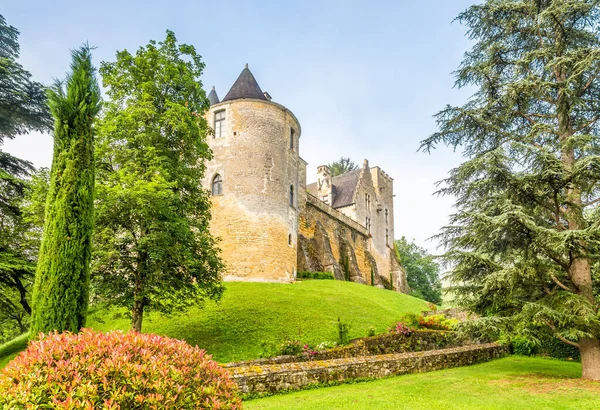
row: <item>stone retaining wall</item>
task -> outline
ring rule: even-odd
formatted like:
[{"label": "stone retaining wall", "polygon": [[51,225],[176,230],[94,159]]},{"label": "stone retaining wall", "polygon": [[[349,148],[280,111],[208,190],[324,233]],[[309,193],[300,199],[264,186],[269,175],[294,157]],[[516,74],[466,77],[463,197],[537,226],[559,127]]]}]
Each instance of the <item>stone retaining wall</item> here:
[{"label": "stone retaining wall", "polygon": [[507,352],[506,347],[492,343],[481,345],[473,345],[440,350],[433,350],[422,352],[395,354],[295,363],[234,367],[228,369],[232,377],[239,387],[242,394],[267,394],[290,390],[296,390],[315,385],[331,383],[339,383],[347,380],[369,378],[373,379],[396,375],[425,372],[480,363],[504,356]]},{"label": "stone retaining wall", "polygon": [[418,330],[406,335],[401,333],[391,333],[358,339],[348,345],[322,351],[312,355],[305,354],[301,356],[280,356],[249,361],[228,363],[223,365],[224,367],[257,366],[271,364],[279,364],[319,360],[328,360],[355,357],[423,351],[463,346],[470,341],[452,332],[444,331]]}]

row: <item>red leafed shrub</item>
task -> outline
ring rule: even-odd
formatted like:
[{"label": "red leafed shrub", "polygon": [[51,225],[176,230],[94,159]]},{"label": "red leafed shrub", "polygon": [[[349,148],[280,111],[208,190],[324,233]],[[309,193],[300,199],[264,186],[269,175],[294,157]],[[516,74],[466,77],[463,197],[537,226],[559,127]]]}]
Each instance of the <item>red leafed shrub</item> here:
[{"label": "red leafed shrub", "polygon": [[230,379],[228,373],[200,349],[178,340],[147,334],[113,332],[105,333],[85,329],[79,334],[66,333],[42,335],[40,339],[33,341],[25,351],[7,365],[0,375],[0,408],[17,409],[131,409],[209,409],[232,410],[242,408],[235,383]]}]

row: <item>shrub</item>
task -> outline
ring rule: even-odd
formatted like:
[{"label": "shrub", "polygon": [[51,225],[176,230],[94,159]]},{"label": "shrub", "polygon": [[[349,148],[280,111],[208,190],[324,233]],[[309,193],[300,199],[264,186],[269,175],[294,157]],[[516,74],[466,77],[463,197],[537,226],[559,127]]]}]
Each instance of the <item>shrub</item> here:
[{"label": "shrub", "polygon": [[412,329],[401,322],[398,322],[395,326],[389,329],[390,334],[391,333],[400,333],[406,335],[410,335],[413,331],[413,329]]},{"label": "shrub", "polygon": [[422,319],[422,316],[414,313],[407,313],[400,318],[399,322],[400,322],[407,326],[411,328],[419,328],[420,324],[420,320]]},{"label": "shrub", "polygon": [[345,345],[349,343],[349,332],[350,328],[349,324],[348,324],[344,322],[338,317],[338,344],[341,345]]},{"label": "shrub", "polygon": [[286,355],[297,356],[302,354],[303,350],[303,345],[301,341],[297,340],[288,340],[283,342],[280,348],[280,354],[282,355]]},{"label": "shrub", "polygon": [[517,355],[528,356],[532,356],[536,354],[538,350],[538,345],[532,341],[524,337],[514,337],[510,339],[510,347],[511,353]]},{"label": "shrub", "polygon": [[442,315],[431,315],[433,316],[422,317],[422,315],[419,319],[419,327],[421,328],[433,330],[452,330],[458,321],[453,319],[447,319]]},{"label": "shrub", "polygon": [[538,349],[539,354],[563,360],[570,360],[581,361],[580,351],[575,347],[567,344],[556,338],[552,336],[541,337],[541,344]]},{"label": "shrub", "polygon": [[229,378],[228,373],[201,350],[182,341],[148,334],[112,332],[104,333],[84,329],[80,334],[51,333],[31,342],[28,348],[10,363],[0,375],[0,408],[35,408],[78,409],[89,408],[118,409],[242,409],[242,404],[236,393],[235,383]]},{"label": "shrub", "polygon": [[334,274],[330,272],[313,272],[306,271],[302,272],[298,272],[297,274],[297,278],[300,279],[307,279],[328,280],[334,280],[335,278]]},{"label": "shrub", "polygon": [[374,326],[370,326],[368,329],[367,333],[367,337],[371,337],[376,335],[376,330]]}]

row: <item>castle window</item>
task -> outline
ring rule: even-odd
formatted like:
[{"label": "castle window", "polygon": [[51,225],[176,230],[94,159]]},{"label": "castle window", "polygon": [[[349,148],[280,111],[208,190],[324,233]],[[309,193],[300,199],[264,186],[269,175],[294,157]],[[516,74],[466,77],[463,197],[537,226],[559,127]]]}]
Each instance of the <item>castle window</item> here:
[{"label": "castle window", "polygon": [[389,245],[389,231],[390,230],[386,229],[386,245]]},{"label": "castle window", "polygon": [[369,234],[370,232],[371,234],[371,221],[369,217],[366,217],[365,222],[365,226]]},{"label": "castle window", "polygon": [[293,128],[291,128],[290,131],[290,149],[294,150],[295,140],[295,132]]},{"label": "castle window", "polygon": [[290,245],[291,247],[292,243],[292,234],[289,234],[288,237],[288,245]]},{"label": "castle window", "polygon": [[291,187],[290,185],[289,196],[289,200],[290,206],[294,207],[295,202],[294,201],[294,189],[293,184]]},{"label": "castle window", "polygon": [[388,223],[388,209],[385,209],[385,222],[387,226]]},{"label": "castle window", "polygon": [[214,196],[218,195],[222,195],[222,177],[218,174],[214,176],[212,183],[212,195]]},{"label": "castle window", "polygon": [[225,120],[225,110],[223,110],[215,112],[214,117],[214,124],[215,138],[218,138],[223,136],[223,131]]}]

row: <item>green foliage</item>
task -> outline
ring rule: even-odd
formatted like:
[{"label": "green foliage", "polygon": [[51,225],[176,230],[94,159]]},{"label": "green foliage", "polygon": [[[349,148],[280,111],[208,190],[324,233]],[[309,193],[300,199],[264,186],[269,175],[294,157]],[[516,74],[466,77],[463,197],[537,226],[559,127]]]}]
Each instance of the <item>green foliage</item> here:
[{"label": "green foliage", "polygon": [[340,160],[332,162],[333,163],[328,164],[332,177],[344,174],[358,169],[358,165],[348,158],[346,157],[341,157]]},{"label": "green foliage", "polygon": [[281,345],[279,351],[279,355],[286,355],[297,356],[301,354],[303,350],[303,345],[301,341],[297,340],[285,340]]},{"label": "green foliage", "polygon": [[578,349],[561,341],[554,337],[544,337],[541,339],[541,343],[538,349],[538,354],[551,357],[558,359],[565,360],[571,360],[580,361],[581,359],[580,353]]},{"label": "green foliage", "polygon": [[400,239],[395,241],[395,250],[401,265],[406,269],[408,285],[412,291],[412,295],[436,304],[442,303],[442,286],[440,278],[440,269],[438,264],[434,261],[434,257],[427,252],[424,248],[420,247],[413,242],[409,242],[404,236]]},{"label": "green foliage", "polygon": [[242,405],[237,393],[237,387],[227,372],[208,357],[203,350],[188,345],[184,342],[154,335],[146,335],[135,332],[124,334],[120,332],[100,333],[86,329],[80,334],[52,333],[30,343],[26,351],[8,365],[0,375],[0,408],[25,408],[33,405],[37,408],[58,408],[81,409],[86,408],[159,409],[241,409]]},{"label": "green foliage", "polygon": [[515,337],[510,340],[510,345],[511,353],[518,355],[527,356],[533,356],[537,351],[538,346],[533,342],[526,338],[521,336],[522,337]]},{"label": "green foliage", "polygon": [[152,41],[133,55],[126,50],[118,52],[115,63],[102,63],[100,70],[108,98],[103,117],[98,128],[96,226],[94,241],[93,282],[95,296],[109,305],[121,306],[130,309],[133,329],[141,330],[144,311],[155,310],[165,313],[180,312],[191,306],[200,304],[205,298],[218,299],[222,293],[220,273],[223,269],[214,238],[209,233],[210,203],[208,193],[200,186],[205,170],[205,161],[212,158],[206,139],[209,128],[202,114],[210,107],[199,79],[205,66],[191,45],[178,44],[174,34],[167,30],[166,40],[158,43]]},{"label": "green foliage", "polygon": [[299,279],[308,279],[329,280],[335,280],[335,277],[333,273],[329,272],[313,272],[305,271],[303,272],[298,272],[297,277]]},{"label": "green foliage", "polygon": [[[5,152],[0,151],[0,228],[0,343],[24,332],[28,326],[31,310],[28,299],[34,275],[36,255],[40,245],[30,238],[30,227],[23,215],[23,209],[29,189],[27,178],[34,169],[31,163],[12,156]],[[31,75],[17,61],[19,55],[18,30],[6,23],[4,17],[0,16],[0,146],[6,137],[11,139],[30,130],[45,131],[49,130],[51,123],[45,96],[44,87],[31,79]]]},{"label": "green foliage", "polygon": [[32,301],[33,305],[31,333],[68,330],[76,332],[85,325],[88,303],[94,192],[94,130],[92,126],[100,107],[100,93],[91,59],[91,51],[87,45],[72,51],[71,73],[64,83],[58,82],[48,92],[50,110],[55,119],[54,140],[54,154],[46,208],[44,234],[40,250]]},{"label": "green foliage", "polygon": [[[4,17],[0,14],[0,85],[0,143],[6,138],[11,139],[20,134],[24,134],[31,130],[46,131],[50,129],[52,123],[46,103],[46,98],[43,85],[31,80],[31,74],[22,67],[17,61],[19,54],[18,31],[15,27],[8,25]],[[25,169],[29,167],[23,160],[19,166],[25,165]],[[1,155],[8,156],[5,152]]]},{"label": "green foliage", "polygon": [[376,328],[372,326],[368,328],[366,336],[369,337],[375,336],[376,334]]},{"label": "green foliage", "polygon": [[341,347],[348,344],[350,340],[349,335],[350,329],[350,325],[347,323],[343,321],[338,317],[337,321],[338,339],[338,343]]},{"label": "green foliage", "polygon": [[600,352],[599,286],[595,285],[599,274],[600,240],[600,133],[599,101],[600,39],[597,28],[600,6],[596,1],[550,0],[488,0],[471,7],[457,18],[468,27],[473,45],[456,73],[457,87],[475,86],[474,96],[462,107],[448,106],[436,116],[440,130],[422,143],[422,149],[429,150],[440,144],[462,149],[467,161],[451,171],[438,193],[457,197],[457,211],[440,237],[447,249],[444,258],[450,268],[457,302],[471,311],[487,316],[475,322],[485,329],[524,335],[542,326],[564,340],[578,341],[591,356],[583,376],[600,379],[600,364],[594,359]]},{"label": "green foliage", "polygon": [[324,385],[315,385],[313,389],[244,402],[245,410],[291,410],[366,409],[389,410],[403,409],[412,410],[447,409],[476,410],[496,410],[517,409],[540,410],[554,409],[569,410],[596,410],[600,404],[596,383],[577,380],[581,373],[580,363],[563,362],[551,359],[512,356],[477,365],[420,374],[413,374],[372,381],[355,381],[338,386],[324,389]]}]

